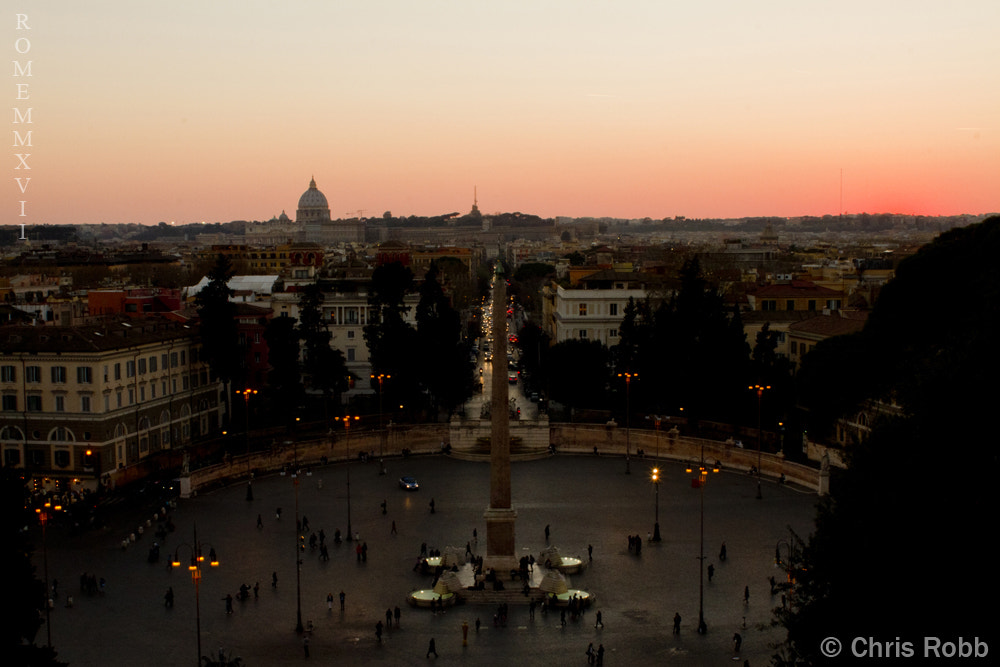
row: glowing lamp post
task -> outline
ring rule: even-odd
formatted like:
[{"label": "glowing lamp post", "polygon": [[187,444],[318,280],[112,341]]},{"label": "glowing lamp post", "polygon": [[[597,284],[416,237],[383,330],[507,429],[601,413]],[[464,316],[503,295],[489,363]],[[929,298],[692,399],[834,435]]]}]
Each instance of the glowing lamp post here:
[{"label": "glowing lamp post", "polygon": [[[197,654],[196,665],[200,666],[202,662],[201,634],[200,625],[200,584],[202,569],[205,559],[203,551],[203,545],[198,541],[196,525],[193,532],[193,544],[180,544],[176,549],[174,557],[170,565],[175,568],[182,566],[179,556],[180,549],[185,548],[190,552],[190,558],[188,569],[191,573],[192,581],[195,588],[196,614]],[[209,545],[204,545],[209,547],[209,557],[208,561],[210,567],[218,567],[219,563],[214,549]]]},{"label": "glowing lamp post", "polygon": [[350,484],[350,459],[349,436],[351,421],[360,421],[360,416],[353,416],[347,415],[339,419],[344,423],[345,431],[345,438],[347,461],[347,541],[351,541],[353,537],[351,522],[351,507]]},{"label": "glowing lamp post", "polygon": [[42,528],[43,556],[43,571],[45,583],[44,599],[46,620],[47,640],[47,646],[51,647],[51,631],[49,594],[50,596],[47,560],[47,548],[46,531],[48,522],[52,519],[56,512],[62,511],[62,507],[58,505],[53,506],[47,501],[44,506],[35,510]]},{"label": "glowing lamp post", "polygon": [[757,451],[758,455],[757,460],[757,492],[756,499],[762,499],[761,484],[761,444],[762,440],[761,419],[761,402],[764,391],[772,389],[770,385],[764,385],[756,384],[748,387],[751,391],[755,391],[757,396],[757,417],[758,415]]},{"label": "glowing lamp post", "polygon": [[380,473],[384,473],[384,469],[381,465],[385,447],[385,434],[383,430],[383,381],[392,378],[390,374],[381,373],[377,375],[373,374],[369,377],[373,380],[378,379],[379,407],[379,421],[380,443]]},{"label": "glowing lamp post", "polygon": [[245,433],[246,445],[247,473],[248,483],[247,487],[246,500],[253,501],[252,481],[250,457],[249,415],[249,402],[250,396],[259,393],[254,389],[247,388],[236,392],[237,395],[242,395],[245,403]]},{"label": "glowing lamp post", "polygon": [[658,468],[653,468],[651,474],[651,480],[655,489],[655,503],[654,526],[652,541],[657,542],[661,541],[660,526],[658,517],[659,497],[660,472]]},{"label": "glowing lamp post", "polygon": [[619,373],[618,376],[625,379],[626,387],[626,474],[630,474],[630,384],[632,379],[638,379],[638,374],[634,373]]},{"label": "glowing lamp post", "polygon": [[[709,472],[718,473],[719,467],[707,468],[704,463],[704,445],[702,445],[701,462],[697,469],[698,477],[691,482],[699,488],[700,496],[700,531],[699,572],[699,612],[698,633],[703,634],[708,630],[704,618],[704,589],[703,584],[704,576],[704,490]],[[690,465],[685,469],[687,473],[695,472],[695,468]]]}]

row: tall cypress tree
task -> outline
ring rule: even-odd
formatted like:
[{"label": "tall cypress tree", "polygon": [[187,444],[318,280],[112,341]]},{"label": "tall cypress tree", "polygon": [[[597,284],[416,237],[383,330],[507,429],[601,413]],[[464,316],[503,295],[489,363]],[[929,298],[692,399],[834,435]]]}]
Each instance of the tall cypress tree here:
[{"label": "tall cypress tree", "polygon": [[209,283],[196,295],[195,302],[198,309],[202,347],[202,357],[207,360],[212,371],[226,386],[226,414],[230,415],[231,397],[234,385],[240,387],[245,382],[245,368],[243,367],[239,342],[236,314],[236,305],[229,300],[236,293],[227,284],[234,274],[231,261],[224,254],[219,254],[215,264],[207,276]]}]

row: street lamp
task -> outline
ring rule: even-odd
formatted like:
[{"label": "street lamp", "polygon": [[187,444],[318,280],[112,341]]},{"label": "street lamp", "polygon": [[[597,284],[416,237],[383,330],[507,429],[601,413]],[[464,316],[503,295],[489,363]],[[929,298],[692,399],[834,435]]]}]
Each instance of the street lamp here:
[{"label": "street lamp", "polygon": [[360,420],[360,416],[353,416],[347,415],[339,419],[344,423],[346,437],[345,438],[347,462],[346,461],[347,475],[347,540],[351,541],[353,537],[351,522],[351,507],[350,484],[350,459],[349,436],[351,421],[356,421]]},{"label": "street lamp", "polygon": [[618,376],[624,378],[626,383],[626,474],[630,474],[630,383],[633,378],[638,379],[638,373],[619,373]]},{"label": "street lamp", "polygon": [[[707,481],[709,472],[718,473],[719,469],[716,465],[709,469],[704,464],[704,444],[702,444],[701,453],[701,461],[698,467],[698,478],[692,481],[699,487],[700,495],[700,531],[699,572],[699,613],[698,632],[703,635],[708,630],[704,618],[704,589],[703,585],[704,577],[704,488]],[[695,469],[689,464],[685,472],[692,473]]]},{"label": "street lamp", "polygon": [[761,403],[763,392],[771,389],[771,385],[764,385],[757,384],[747,387],[752,391],[756,391],[758,407],[757,413],[758,421],[757,454],[758,452],[757,463],[757,499],[762,499],[761,484],[761,443],[762,439],[761,420]]},{"label": "street lamp", "polygon": [[659,500],[659,494],[660,472],[658,468],[653,468],[651,474],[651,480],[655,488],[655,510],[654,529],[652,539],[653,542],[661,542],[660,527],[658,516]]},{"label": "street lamp", "polygon": [[[193,530],[193,544],[180,544],[175,550],[175,554],[171,563],[171,567],[180,567],[179,551],[183,547],[190,551],[190,561],[188,566],[195,588],[196,610],[197,656],[196,665],[200,666],[202,662],[201,634],[200,625],[200,591],[201,569],[205,559],[202,548],[202,544],[198,541],[196,525]],[[209,563],[210,567],[217,567],[219,563],[214,550],[209,544]]]},{"label": "street lamp", "polygon": [[237,395],[242,395],[245,403],[245,430],[248,486],[247,487],[246,500],[251,502],[253,498],[250,453],[249,418],[249,397],[258,393],[256,389],[247,388],[236,392]]},{"label": "street lamp", "polygon": [[379,421],[380,443],[380,474],[384,474],[384,468],[382,465],[382,459],[384,455],[385,443],[385,434],[383,430],[383,381],[392,377],[390,374],[381,373],[377,375],[370,375],[371,379],[377,379],[379,390]]},{"label": "street lamp", "polygon": [[42,530],[43,554],[43,569],[45,584],[44,599],[46,620],[47,640],[47,646],[51,648],[50,597],[47,561],[47,549],[46,530],[48,522],[53,518],[55,512],[61,511],[62,507],[59,504],[54,506],[47,502],[40,508],[35,508]]}]

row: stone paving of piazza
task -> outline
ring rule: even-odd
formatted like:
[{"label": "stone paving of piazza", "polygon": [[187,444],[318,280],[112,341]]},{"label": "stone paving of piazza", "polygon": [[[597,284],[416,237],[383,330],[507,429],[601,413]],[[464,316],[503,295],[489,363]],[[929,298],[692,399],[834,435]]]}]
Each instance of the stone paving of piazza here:
[{"label": "stone paving of piazza", "polygon": [[[605,648],[604,664],[767,664],[781,630],[767,627],[780,597],[770,595],[768,577],[783,575],[773,564],[776,546],[789,538],[789,527],[804,537],[811,529],[816,493],[764,480],[762,499],[756,499],[756,481],[745,473],[722,470],[704,488],[705,565],[715,565],[714,580],[703,582],[707,635],[698,635],[700,492],[679,463],[660,463],[659,513],[663,542],[649,543],[657,500],[649,475],[653,462],[633,457],[628,475],[623,457],[560,456],[511,464],[518,550],[536,555],[546,546],[545,527],[562,554],[586,557],[588,544],[593,546],[593,563],[569,583],[596,596],[596,603],[578,619],[568,618],[564,627],[558,610],[530,615],[527,605],[511,606],[506,627],[494,626],[494,606],[460,604],[437,614],[406,605],[409,591],[430,586],[432,578],[412,571],[423,542],[431,549],[466,546],[476,529],[481,547],[485,536],[484,512],[489,502],[489,464],[432,456],[387,459],[388,474],[380,476],[377,462],[338,463],[299,476],[298,511],[313,532],[325,531],[330,559],[321,561],[318,550],[305,549],[301,571],[302,624],[311,625],[308,660],[346,664],[540,664],[585,664],[588,643]],[[154,510],[137,504],[119,505],[107,528],[71,538],[61,526],[51,526],[47,535],[48,577],[59,581],[59,596],[51,613],[51,635],[60,658],[74,665],[195,665],[197,656],[195,588],[186,568],[170,569],[168,563],[175,551],[186,563],[195,528],[205,551],[214,546],[221,564],[204,572],[200,587],[201,653],[216,655],[221,648],[248,666],[298,664],[305,660],[304,637],[296,632],[296,493],[290,476],[275,475],[255,480],[253,501],[247,501],[244,483],[182,499],[169,514],[176,529],[163,540],[159,562],[147,562],[156,524],[126,549],[121,541]],[[367,559],[359,564],[354,543],[333,544],[333,531],[347,529],[348,471],[352,528],[367,546]],[[397,606],[402,610],[399,628],[387,629],[377,642],[374,625]],[[78,587],[82,573],[107,580],[105,593],[88,595]],[[226,613],[225,596],[259,583],[259,592]],[[416,476],[422,488],[414,493],[401,490],[396,481],[403,474]],[[643,542],[640,556],[628,549],[628,535],[639,535]],[[672,635],[673,614],[682,616],[680,635]],[[163,593],[172,586],[175,606],[166,608]],[[732,646],[737,631],[744,639],[738,657]],[[439,657],[425,657],[432,637]],[[470,624],[467,645],[463,645],[462,622]],[[717,557],[724,541],[729,555],[724,563]],[[601,611],[604,628],[594,628],[597,611]],[[339,592],[345,592],[345,611],[339,611]],[[35,559],[42,576],[41,550]]]}]

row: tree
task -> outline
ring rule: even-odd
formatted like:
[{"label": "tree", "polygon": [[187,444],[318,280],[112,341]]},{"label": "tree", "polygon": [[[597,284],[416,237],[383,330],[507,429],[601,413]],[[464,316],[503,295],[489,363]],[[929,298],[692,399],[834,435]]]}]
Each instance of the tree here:
[{"label": "tree", "polygon": [[393,376],[393,381],[384,387],[390,404],[404,403],[413,409],[421,399],[417,360],[419,349],[415,329],[403,319],[410,308],[404,304],[407,294],[412,291],[414,283],[413,273],[397,261],[377,267],[372,274],[369,295],[369,303],[372,308],[372,320],[364,329],[364,337],[368,346],[373,374],[377,376],[383,373]]},{"label": "tree", "polygon": [[[959,637],[995,639],[994,620],[985,610],[1000,595],[1000,576],[993,566],[980,567],[982,554],[992,553],[992,520],[1000,511],[1000,499],[994,487],[998,472],[993,415],[995,393],[987,390],[1000,372],[1000,274],[995,259],[1000,250],[1000,217],[946,233],[899,265],[895,279],[886,286],[862,332],[848,341],[858,349],[849,353],[841,342],[806,358],[802,371],[813,373],[808,383],[822,383],[821,368],[852,378],[851,395],[860,400],[894,399],[903,411],[873,424],[873,435],[849,449],[847,469],[832,476],[830,492],[818,509],[815,531],[800,554],[791,606],[775,618],[788,632],[778,660],[795,659],[805,664],[831,664],[818,652],[823,637],[869,637],[875,631],[882,640],[912,643],[920,656],[925,636],[957,641]],[[957,565],[958,577],[927,585],[928,572],[939,572],[943,562]],[[934,304],[933,317],[928,316],[926,304]]]},{"label": "tree", "polygon": [[324,397],[324,416],[328,415],[329,402],[339,403],[341,394],[348,390],[351,376],[342,352],[331,347],[332,335],[322,314],[323,293],[321,288],[316,282],[305,287],[299,301],[300,322],[298,331],[305,348],[305,368],[309,386],[314,390],[321,391]]},{"label": "tree", "polygon": [[29,534],[22,529],[38,520],[26,508],[26,480],[19,470],[4,465],[0,472],[0,505],[5,509],[0,515],[0,566],[5,575],[4,600],[5,616],[0,644],[5,665],[32,667],[59,667],[67,664],[56,659],[56,652],[50,647],[36,645],[36,637],[43,625],[46,596],[45,582],[38,579],[35,568],[31,562],[32,547],[29,541]]},{"label": "tree", "polygon": [[607,348],[602,342],[576,339],[570,339],[554,345],[549,352],[550,365],[549,374],[550,396],[553,400],[573,408],[591,407],[592,408],[607,406],[608,367],[609,353]]},{"label": "tree", "polygon": [[420,298],[416,311],[418,345],[422,353],[418,359],[418,369],[421,385],[426,388],[435,406],[450,411],[465,402],[472,395],[473,381],[473,366],[468,343],[462,340],[462,328],[459,314],[451,305],[438,280],[437,262],[431,262],[419,290]]},{"label": "tree", "polygon": [[233,382],[238,386],[243,383],[245,371],[242,366],[241,351],[238,341],[238,334],[235,304],[229,300],[235,293],[227,284],[234,274],[230,261],[225,255],[219,254],[215,264],[207,276],[209,282],[197,295],[195,299],[199,316],[203,358],[207,359],[212,372],[226,385],[226,413],[231,414],[230,386]]},{"label": "tree", "polygon": [[271,319],[263,333],[268,346],[268,358],[271,368],[268,374],[268,382],[266,394],[276,415],[280,415],[288,424],[293,419],[304,397],[300,368],[300,341],[295,319],[287,317],[280,317]]}]

